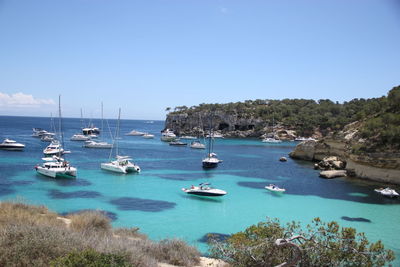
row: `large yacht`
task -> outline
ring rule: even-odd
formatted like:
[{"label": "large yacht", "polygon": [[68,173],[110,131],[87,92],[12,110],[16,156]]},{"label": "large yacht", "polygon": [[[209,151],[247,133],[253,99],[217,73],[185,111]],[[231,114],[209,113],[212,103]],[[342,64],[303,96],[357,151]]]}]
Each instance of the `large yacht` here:
[{"label": "large yacht", "polygon": [[77,174],[77,170],[76,168],[71,166],[69,162],[64,160],[65,159],[55,156],[51,157],[53,158],[42,158],[45,162],[41,165],[39,165],[35,166],[36,171],[41,174],[49,177],[56,178],[75,178]]},{"label": "large yacht", "polygon": [[43,153],[47,156],[56,155],[60,155],[64,153],[64,149],[63,148],[58,140],[53,140],[43,151]]},{"label": "large yacht", "polygon": [[173,141],[177,139],[177,137],[173,131],[169,129],[167,129],[162,132],[161,141],[169,142]]}]

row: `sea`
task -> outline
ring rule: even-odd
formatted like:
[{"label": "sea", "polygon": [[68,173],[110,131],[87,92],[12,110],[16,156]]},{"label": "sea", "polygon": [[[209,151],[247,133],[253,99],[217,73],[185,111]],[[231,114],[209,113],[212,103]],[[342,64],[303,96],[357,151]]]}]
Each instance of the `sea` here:
[{"label": "sea", "polygon": [[[0,116],[0,140],[11,138],[27,146],[23,152],[0,150],[0,200],[16,200],[38,205],[43,205],[60,214],[74,213],[83,210],[100,210],[110,217],[113,227],[137,227],[153,241],[168,238],[179,238],[198,248],[202,253],[207,254],[206,234],[215,233],[223,237],[243,230],[268,218],[277,218],[283,223],[296,221],[305,226],[318,216],[324,221],[337,221],[341,226],[354,227],[360,232],[365,232],[368,239],[372,241],[382,240],[386,248],[394,250],[397,258],[393,265],[400,266],[400,200],[386,198],[374,192],[374,188],[388,185],[354,178],[320,179],[318,171],[313,169],[313,163],[290,159],[286,162],[280,162],[279,158],[287,155],[296,146],[296,142],[284,142],[277,144],[262,143],[259,139],[215,139],[214,150],[223,161],[216,169],[204,170],[201,163],[206,152],[185,147],[175,147],[159,140],[164,126],[164,121],[128,120],[120,119],[119,154],[131,156],[141,168],[141,173],[118,174],[101,170],[100,163],[109,161],[110,149],[97,149],[83,148],[83,143],[69,140],[72,135],[81,132],[81,118],[65,118],[61,120],[66,150],[72,151],[64,157],[79,170],[77,179],[54,179],[37,174],[34,167],[42,162],[42,151],[48,144],[32,136],[32,127],[38,127],[51,130],[51,118],[41,117],[22,117]],[[227,195],[217,198],[210,198],[188,195],[180,189],[207,182],[214,187],[228,191]],[[111,135],[115,135],[116,119],[103,120],[102,140],[112,142]],[[145,139],[139,136],[126,136],[132,129],[155,134],[155,139]],[[277,194],[267,191],[264,187],[272,183],[286,189],[285,194]],[[90,122],[101,128],[101,120],[94,119]],[[53,123],[58,127],[58,118]],[[398,190],[399,186],[391,186]]]}]

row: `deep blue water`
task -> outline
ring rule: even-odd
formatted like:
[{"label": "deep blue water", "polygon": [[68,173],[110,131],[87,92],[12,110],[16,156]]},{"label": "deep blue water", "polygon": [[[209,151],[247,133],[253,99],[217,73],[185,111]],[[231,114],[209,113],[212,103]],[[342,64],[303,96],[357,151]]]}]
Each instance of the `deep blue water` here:
[{"label": "deep blue water", "polygon": [[[4,117],[0,118],[0,139],[11,138],[27,145],[24,152],[0,151],[0,200],[21,198],[32,204],[43,204],[62,214],[88,209],[100,209],[112,219],[114,226],[138,227],[152,239],[179,237],[207,252],[203,236],[208,233],[218,233],[222,236],[237,232],[268,217],[278,217],[283,223],[293,220],[308,224],[315,216],[327,221],[334,220],[345,226],[354,227],[363,232],[372,240],[380,239],[400,257],[400,238],[392,238],[398,235],[400,228],[400,201],[383,198],[372,190],[383,185],[372,182],[346,178],[327,180],[318,178],[318,174],[309,162],[289,160],[283,163],[278,161],[279,157],[286,156],[294,147],[296,143],[267,144],[255,139],[225,139],[216,141],[215,150],[224,162],[214,170],[202,170],[201,160],[206,152],[183,147],[172,147],[160,140],[160,131],[164,126],[164,122],[155,120],[152,124],[137,120],[121,120],[121,140],[119,140],[121,154],[132,156],[142,169],[142,173],[123,175],[110,173],[100,169],[100,163],[108,160],[109,150],[82,148],[82,142],[68,141],[72,135],[80,131],[80,119],[63,119],[66,149],[73,151],[66,158],[79,169],[77,179],[64,179],[56,180],[35,174],[34,165],[41,163],[42,151],[47,144],[31,136],[33,127],[50,128],[50,118],[22,117]],[[228,191],[228,195],[217,199],[203,198],[185,195],[180,188],[208,181],[214,186]],[[281,196],[266,191],[263,186],[273,182],[286,188],[287,192]],[[153,139],[123,135],[133,129],[152,133],[157,136]],[[109,125],[114,130],[117,120],[110,120]],[[107,129],[103,138],[111,142]],[[101,126],[100,120],[93,120],[96,126]]]}]

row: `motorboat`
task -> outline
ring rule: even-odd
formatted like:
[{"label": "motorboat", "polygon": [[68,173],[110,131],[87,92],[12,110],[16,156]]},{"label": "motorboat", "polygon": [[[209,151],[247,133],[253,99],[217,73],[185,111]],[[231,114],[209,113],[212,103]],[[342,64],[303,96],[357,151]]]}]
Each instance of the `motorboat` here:
[{"label": "motorboat", "polygon": [[317,140],[311,137],[305,138],[307,137],[296,137],[294,141],[298,141],[302,142],[303,141],[315,141]]},{"label": "motorboat", "polygon": [[0,149],[9,150],[18,151],[22,151],[25,147],[25,145],[20,143],[17,143],[16,141],[9,139],[6,138],[1,144],[0,142]]},{"label": "motorboat", "polygon": [[166,129],[166,130],[162,132],[161,141],[169,142],[173,141],[177,139],[177,137],[173,131],[169,129]]},{"label": "motorboat", "polygon": [[203,168],[213,168],[217,167],[220,162],[222,162],[222,160],[219,160],[216,153],[209,153],[206,158],[205,157],[202,161],[202,164]]},{"label": "motorboat", "polygon": [[134,130],[133,130],[125,135],[130,136],[142,136],[146,134],[143,132],[138,131]]},{"label": "motorboat", "polygon": [[83,128],[82,131],[83,135],[89,135],[96,134],[94,135],[100,134],[100,129],[91,125],[91,126]]},{"label": "motorboat", "polygon": [[110,149],[114,146],[113,145],[109,143],[103,141],[99,141],[89,140],[87,142],[86,140],[83,146],[83,147],[88,148],[95,148]]},{"label": "motorboat", "polygon": [[208,183],[202,183],[198,185],[200,186],[193,186],[193,185],[189,188],[182,188],[182,191],[188,194],[202,196],[214,197],[223,196],[227,194],[227,192],[223,190],[210,187],[210,184]]},{"label": "motorboat", "polygon": [[179,141],[173,141],[169,142],[169,145],[172,146],[187,146],[187,143],[186,143]]},{"label": "motorboat", "polygon": [[206,147],[204,144],[199,141],[192,141],[190,145],[190,148],[197,149],[205,149]]},{"label": "motorboat", "polygon": [[44,163],[40,165],[35,166],[37,173],[53,178],[75,178],[77,175],[77,170],[76,168],[71,166],[69,162],[64,160],[63,158],[55,156],[44,158],[43,157]]},{"label": "motorboat", "polygon": [[110,152],[110,157],[109,162],[105,163],[101,163],[101,169],[114,172],[127,174],[125,173],[135,172],[139,173],[141,171],[140,167],[136,164],[132,162],[132,158],[128,156],[123,156],[119,155],[118,148],[118,140],[120,127],[120,123],[121,109],[119,109],[119,114],[117,124],[116,136],[115,136],[113,145],[112,146],[112,150],[115,146],[115,159],[113,160],[112,161],[111,156],[113,151]]},{"label": "motorboat", "polygon": [[384,188],[374,189],[375,192],[379,193],[384,196],[391,197],[398,197],[399,195],[400,194],[395,191],[395,190],[388,187],[386,188]]},{"label": "motorboat", "polygon": [[278,139],[272,138],[266,138],[262,140],[262,142],[267,143],[281,143],[282,141]]},{"label": "motorboat", "polygon": [[198,139],[196,137],[192,136],[182,136],[178,139],[187,140],[191,140]]},{"label": "motorboat", "polygon": [[208,134],[205,136],[208,138],[210,137],[215,138],[224,138],[224,136],[220,133],[216,132],[212,132],[214,133]]},{"label": "motorboat", "polygon": [[46,156],[53,155],[60,155],[64,153],[64,150],[61,145],[59,141],[57,140],[53,140],[43,151],[43,152]]},{"label": "motorboat", "polygon": [[107,163],[101,163],[101,169],[121,173],[140,172],[140,167],[134,163],[130,161],[133,159],[127,156],[116,156],[116,160],[111,161]]},{"label": "motorboat", "polygon": [[269,184],[271,185],[265,186],[265,190],[266,189],[273,192],[282,193],[286,191],[286,189],[282,188],[279,187],[273,184]]},{"label": "motorboat", "polygon": [[41,140],[41,141],[46,142],[52,142],[54,139],[54,135],[49,135],[45,134],[47,135],[42,135]]},{"label": "motorboat", "polygon": [[148,139],[152,139],[156,136],[155,135],[147,133],[146,132],[143,136],[143,138]]},{"label": "motorboat", "polygon": [[32,137],[40,138],[44,135],[56,135],[53,133],[51,133],[41,128],[32,128],[33,132]]},{"label": "motorboat", "polygon": [[285,157],[281,157],[280,156],[279,161],[284,162],[288,161],[287,160],[287,158]]},{"label": "motorboat", "polygon": [[75,134],[69,139],[72,141],[85,141],[90,140],[90,136],[85,135],[81,134]]}]

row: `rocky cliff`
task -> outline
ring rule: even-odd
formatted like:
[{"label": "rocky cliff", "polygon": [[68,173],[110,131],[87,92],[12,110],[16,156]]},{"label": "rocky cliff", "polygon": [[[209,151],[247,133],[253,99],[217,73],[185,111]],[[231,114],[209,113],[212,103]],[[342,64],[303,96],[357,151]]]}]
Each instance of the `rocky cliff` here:
[{"label": "rocky cliff", "polygon": [[374,153],[354,154],[351,148],[354,140],[350,139],[344,139],[340,140],[336,139],[326,138],[320,141],[306,141],[301,143],[296,146],[295,150],[290,153],[291,158],[313,161],[319,161],[328,156],[337,156],[346,162],[346,169],[348,175],[387,183],[400,184],[400,153],[384,152]]}]

